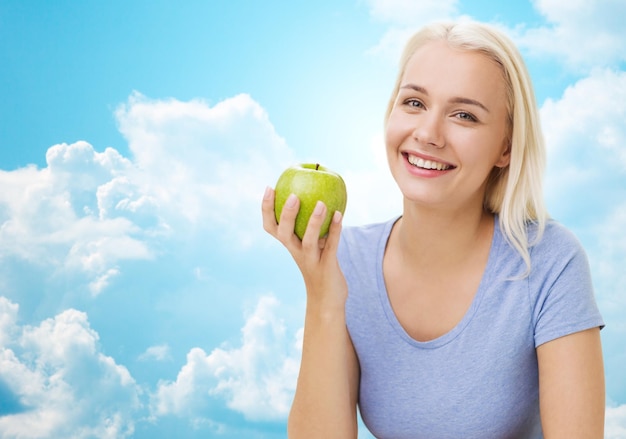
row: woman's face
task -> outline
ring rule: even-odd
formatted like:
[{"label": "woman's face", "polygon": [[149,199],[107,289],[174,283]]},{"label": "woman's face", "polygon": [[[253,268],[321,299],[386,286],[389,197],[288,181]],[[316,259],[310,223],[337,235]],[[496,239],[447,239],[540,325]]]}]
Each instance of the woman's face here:
[{"label": "woman's face", "polygon": [[444,42],[436,41],[428,43],[416,51],[407,64],[395,102],[386,125],[386,145],[390,169],[406,200],[429,206],[455,209],[469,206],[482,205],[487,178],[494,167],[506,167],[510,156],[507,124],[506,91],[501,69],[494,61],[479,53],[452,49]]}]

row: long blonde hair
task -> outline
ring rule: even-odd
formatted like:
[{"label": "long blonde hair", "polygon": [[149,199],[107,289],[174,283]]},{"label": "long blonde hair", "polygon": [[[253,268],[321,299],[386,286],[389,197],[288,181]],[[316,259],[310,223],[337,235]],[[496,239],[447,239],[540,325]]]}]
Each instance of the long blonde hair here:
[{"label": "long blonde hair", "polygon": [[[452,48],[481,53],[494,61],[501,67],[506,86],[510,149],[511,153],[510,164],[504,168],[494,168],[488,179],[484,202],[484,207],[499,217],[500,228],[511,245],[520,253],[527,267],[526,275],[530,272],[530,258],[529,247],[538,242],[543,233],[548,216],[543,199],[542,181],[546,157],[544,141],[539,119],[539,115],[531,80],[522,56],[509,38],[501,32],[486,24],[468,21],[456,23],[436,23],[424,27],[409,39],[400,60],[400,69],[385,116],[385,126],[393,108],[407,64],[414,52],[430,41],[446,41]],[[536,224],[536,235],[530,243],[527,230],[529,223]]]}]

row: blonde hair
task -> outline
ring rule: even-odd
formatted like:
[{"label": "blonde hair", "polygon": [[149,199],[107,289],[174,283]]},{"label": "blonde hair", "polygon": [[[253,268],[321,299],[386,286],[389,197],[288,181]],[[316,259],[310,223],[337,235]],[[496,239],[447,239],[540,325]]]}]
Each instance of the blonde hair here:
[{"label": "blonde hair", "polygon": [[[451,48],[481,53],[494,61],[501,67],[506,88],[510,149],[510,164],[504,168],[494,168],[488,179],[484,202],[484,208],[498,215],[500,227],[508,241],[521,255],[526,265],[526,274],[530,273],[530,257],[529,248],[541,239],[548,216],[543,199],[542,179],[545,166],[545,148],[536,101],[530,77],[521,54],[509,38],[501,32],[485,24],[469,21],[456,23],[435,23],[421,29],[408,41],[400,60],[400,68],[385,117],[385,125],[394,106],[408,61],[419,48],[431,41],[445,41]],[[536,224],[536,235],[530,243],[527,228],[530,223]]]}]

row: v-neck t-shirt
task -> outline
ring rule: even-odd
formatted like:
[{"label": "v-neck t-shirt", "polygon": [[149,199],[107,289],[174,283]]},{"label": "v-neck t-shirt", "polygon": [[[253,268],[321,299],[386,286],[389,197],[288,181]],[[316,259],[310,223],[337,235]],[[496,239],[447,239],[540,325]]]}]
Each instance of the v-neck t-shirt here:
[{"label": "v-neck t-shirt", "polygon": [[[519,253],[507,241],[501,231],[496,217],[489,257],[481,281],[469,308],[455,327],[440,337],[424,342],[416,341],[405,331],[393,311],[385,286],[382,264],[386,245],[396,218],[383,223],[344,228],[338,253],[339,262],[347,281],[349,293],[346,305],[347,327],[361,367],[359,409],[366,427],[379,439],[510,438],[542,438],[539,410],[539,391],[536,349],[539,345],[563,336],[604,324],[595,301],[588,261],[583,248],[572,233],[555,221],[549,221],[540,242],[530,248],[531,272],[525,277],[526,265]],[[535,230],[529,225],[529,234],[531,241]]]}]

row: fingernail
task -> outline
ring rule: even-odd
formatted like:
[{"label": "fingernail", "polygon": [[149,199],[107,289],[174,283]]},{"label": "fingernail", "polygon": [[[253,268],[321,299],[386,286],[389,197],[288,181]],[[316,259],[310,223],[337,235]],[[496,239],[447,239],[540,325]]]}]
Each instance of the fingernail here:
[{"label": "fingernail", "polygon": [[264,193],[263,199],[267,200],[268,199],[270,198],[271,194],[271,188],[268,186],[267,186]]},{"label": "fingernail", "polygon": [[332,219],[333,223],[338,223],[341,221],[342,217],[342,215],[340,211],[335,211]]},{"label": "fingernail", "polygon": [[290,194],[285,203],[285,205],[289,208],[293,208],[296,204],[297,200],[297,196],[294,194]]},{"label": "fingernail", "polygon": [[313,213],[313,215],[317,216],[321,216],[324,210],[324,206],[323,202],[319,201],[317,201]]}]

